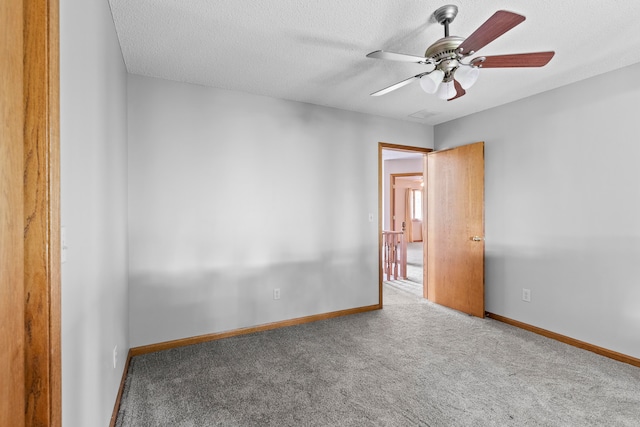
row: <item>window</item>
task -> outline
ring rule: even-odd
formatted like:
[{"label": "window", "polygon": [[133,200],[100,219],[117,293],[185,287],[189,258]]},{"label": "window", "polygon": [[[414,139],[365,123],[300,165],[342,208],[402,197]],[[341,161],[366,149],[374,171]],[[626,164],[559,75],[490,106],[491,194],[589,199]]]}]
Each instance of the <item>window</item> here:
[{"label": "window", "polygon": [[411,195],[411,199],[412,219],[422,220],[423,215],[422,214],[422,190],[416,189],[412,189]]}]

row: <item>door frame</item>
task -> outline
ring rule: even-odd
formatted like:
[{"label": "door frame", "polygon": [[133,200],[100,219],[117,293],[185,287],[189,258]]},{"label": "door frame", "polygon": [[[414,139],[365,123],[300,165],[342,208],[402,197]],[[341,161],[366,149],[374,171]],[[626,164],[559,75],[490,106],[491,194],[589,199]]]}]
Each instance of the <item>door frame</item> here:
[{"label": "door frame", "polygon": [[59,61],[59,0],[23,0],[24,44],[24,165],[24,311],[25,413],[27,425],[62,426],[61,394],[61,301],[60,188],[60,136],[59,92],[60,86]]},{"label": "door frame", "polygon": [[390,215],[391,227],[392,231],[399,231],[397,230],[393,230],[395,226],[394,218],[395,214],[395,182],[396,178],[401,177],[419,176],[423,176],[422,172],[410,173],[398,173],[390,174]]},{"label": "door frame", "polygon": [[[10,107],[2,147],[10,154],[2,158],[3,201],[9,201],[2,216],[2,264],[11,266],[2,282],[1,305],[14,308],[8,313],[3,313],[2,358],[2,377],[8,380],[2,386],[3,400],[1,418],[11,425],[44,425],[57,427],[61,425],[60,276],[60,247],[59,232],[60,200],[59,175],[59,0],[11,0],[1,10],[9,54],[1,66],[6,75],[7,92],[3,89],[2,108]],[[11,396],[5,396],[6,387],[10,387]]]},{"label": "door frame", "polygon": [[[378,252],[379,278],[378,282],[379,294],[379,308],[383,308],[383,276],[382,253],[383,207],[383,164],[382,154],[383,150],[389,150],[411,152],[425,154],[424,159],[426,159],[426,154],[434,150],[429,148],[401,145],[383,142],[379,142],[378,145]],[[426,221],[423,221],[423,250],[426,250],[426,225]],[[426,180],[425,182],[425,194],[428,190]],[[427,198],[423,197],[423,205]],[[422,288],[426,289],[424,283]],[[423,211],[424,213],[424,204]]]}]

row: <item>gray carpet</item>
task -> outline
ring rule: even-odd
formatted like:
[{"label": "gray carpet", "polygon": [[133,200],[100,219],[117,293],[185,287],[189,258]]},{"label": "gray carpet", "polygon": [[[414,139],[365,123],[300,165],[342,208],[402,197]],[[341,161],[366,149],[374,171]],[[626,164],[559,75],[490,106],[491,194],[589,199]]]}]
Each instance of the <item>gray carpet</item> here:
[{"label": "gray carpet", "polygon": [[407,244],[407,263],[409,264],[421,266],[423,265],[423,242],[411,242]]},{"label": "gray carpet", "polygon": [[488,319],[477,319],[440,307],[400,290],[385,285],[383,310],[291,327],[134,357],[131,362],[117,422],[119,427],[132,426],[640,426],[640,369],[624,364]]},{"label": "gray carpet", "polygon": [[[410,294],[420,299],[423,299],[423,285],[410,280],[406,280],[398,279],[400,280],[385,281],[384,285]],[[383,305],[387,303],[387,301],[383,299]]]},{"label": "gray carpet", "polygon": [[423,242],[413,242],[407,244],[407,280],[419,284],[419,294],[422,295],[423,273]]}]

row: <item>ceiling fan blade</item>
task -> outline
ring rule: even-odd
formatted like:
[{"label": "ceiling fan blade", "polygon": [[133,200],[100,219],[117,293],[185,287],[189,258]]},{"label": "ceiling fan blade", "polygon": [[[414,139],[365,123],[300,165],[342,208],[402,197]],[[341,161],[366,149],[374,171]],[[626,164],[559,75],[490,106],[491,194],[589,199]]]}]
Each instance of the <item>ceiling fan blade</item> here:
[{"label": "ceiling fan blade", "polygon": [[503,10],[499,10],[486,21],[467,38],[459,47],[460,52],[465,56],[476,52],[500,36],[521,23],[526,19],[524,16]]},{"label": "ceiling fan blade", "polygon": [[422,64],[431,62],[430,59],[423,57],[399,53],[378,50],[370,53],[365,56],[369,58],[391,60],[396,61],[416,63],[420,63]]},{"label": "ceiling fan blade", "polygon": [[448,101],[451,101],[460,97],[466,94],[466,92],[462,87],[458,81],[454,79],[454,86],[456,90],[456,95],[453,97],[448,99]]},{"label": "ceiling fan blade", "polygon": [[472,64],[476,64],[481,68],[495,68],[518,67],[541,67],[547,64],[551,60],[555,53],[552,50],[547,52],[541,52],[518,54],[502,55],[474,58],[471,62]]},{"label": "ceiling fan blade", "polygon": [[427,73],[422,73],[417,75],[416,75],[394,84],[390,86],[370,94],[370,96],[379,96],[384,95],[390,92],[400,88],[410,83],[415,79],[418,79]]}]

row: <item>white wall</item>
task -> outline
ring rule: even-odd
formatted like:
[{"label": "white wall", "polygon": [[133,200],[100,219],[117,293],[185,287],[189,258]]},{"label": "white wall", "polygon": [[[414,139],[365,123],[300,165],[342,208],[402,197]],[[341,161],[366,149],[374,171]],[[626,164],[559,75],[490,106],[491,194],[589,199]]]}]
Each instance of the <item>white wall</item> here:
[{"label": "white wall", "polygon": [[[423,172],[423,158],[410,158],[406,159],[396,159],[384,160],[383,165],[383,230],[391,230],[390,211],[390,201],[391,197],[390,190],[390,178],[391,174],[406,173],[419,172]],[[433,148],[433,142],[430,137],[427,148]]]},{"label": "white wall", "polygon": [[[640,354],[640,181],[638,130],[638,101],[640,97],[640,63],[507,105],[473,115],[435,127],[435,142],[438,149],[485,140],[486,188],[486,310],[495,313],[638,358]],[[522,288],[531,288],[531,304],[521,301]]]},{"label": "white wall", "polygon": [[[62,0],[60,6],[61,96],[61,218],[67,234],[68,261],[62,265],[62,385],[63,425],[67,427],[108,426],[122,374],[128,348],[127,260],[126,223],[127,219],[126,100],[126,73],[107,1]],[[119,361],[115,370],[112,364],[112,350],[116,344],[119,350]]]},{"label": "white wall", "polygon": [[[432,127],[317,106],[138,76],[129,76],[129,174],[130,328],[131,346],[138,346],[378,303],[377,174],[377,149],[379,141],[425,147],[432,142]],[[273,288],[281,288],[281,300],[273,301]],[[374,221],[369,223],[368,214],[374,212]]]}]

